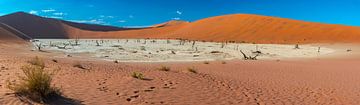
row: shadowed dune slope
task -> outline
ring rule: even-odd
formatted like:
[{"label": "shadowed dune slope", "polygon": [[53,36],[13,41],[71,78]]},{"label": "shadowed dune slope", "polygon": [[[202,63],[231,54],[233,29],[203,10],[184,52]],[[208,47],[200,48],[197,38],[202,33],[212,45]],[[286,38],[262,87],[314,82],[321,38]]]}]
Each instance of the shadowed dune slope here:
[{"label": "shadowed dune slope", "polygon": [[93,31],[111,31],[126,30],[126,28],[121,28],[110,26],[97,25],[91,24],[87,24],[77,23],[66,21],[55,19],[50,18],[46,18],[22,12],[19,12],[11,14],[0,17],[0,22],[1,22],[10,26],[20,31],[33,38],[69,38],[70,34],[66,33],[70,30],[73,29],[77,29]]},{"label": "shadowed dune slope", "polygon": [[[171,38],[176,38],[169,35],[172,35],[178,30],[186,26],[191,23],[180,21],[171,21],[169,22],[164,23],[157,25],[155,25],[151,27],[141,29],[137,29],[118,31],[98,32],[82,30],[78,29],[69,29],[68,32],[71,35],[80,35],[81,38],[158,38],[162,39]],[[71,36],[69,37],[73,38],[76,36]]]},{"label": "shadowed dune slope", "polygon": [[24,43],[25,41],[21,38],[14,34],[10,32],[4,28],[0,26],[0,43]]}]

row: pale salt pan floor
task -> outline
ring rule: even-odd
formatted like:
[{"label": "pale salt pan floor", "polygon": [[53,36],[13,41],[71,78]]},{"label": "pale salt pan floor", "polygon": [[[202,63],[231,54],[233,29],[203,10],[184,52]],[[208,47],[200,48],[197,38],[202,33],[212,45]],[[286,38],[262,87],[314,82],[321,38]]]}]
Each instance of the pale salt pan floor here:
[{"label": "pale salt pan floor", "polygon": [[74,39],[39,39],[33,43],[35,48],[36,45],[42,45],[42,50],[50,52],[55,51],[59,51],[64,53],[63,55],[59,55],[59,57],[65,57],[69,55],[106,60],[125,62],[162,62],[185,61],[205,61],[222,60],[243,59],[243,56],[240,52],[241,49],[245,54],[253,56],[257,55],[256,51],[260,51],[262,53],[256,58],[261,59],[276,59],[299,58],[308,58],[317,57],[333,53],[335,50],[328,48],[320,47],[320,52],[318,51],[319,47],[311,45],[300,45],[300,49],[295,49],[295,45],[266,44],[262,44],[228,43],[228,44],[209,42],[195,42],[193,47],[193,41],[186,41],[184,45],[180,45],[181,40],[163,40],[141,39],[82,39],[78,40],[78,46]]}]

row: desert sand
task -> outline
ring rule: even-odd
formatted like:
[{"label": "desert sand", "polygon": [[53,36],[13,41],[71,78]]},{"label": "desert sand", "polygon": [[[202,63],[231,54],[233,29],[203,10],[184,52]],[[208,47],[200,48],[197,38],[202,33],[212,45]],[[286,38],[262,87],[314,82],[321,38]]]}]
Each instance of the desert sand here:
[{"label": "desert sand", "polygon": [[[5,105],[22,104],[27,104],[32,102],[23,101],[19,100],[10,90],[5,87],[6,80],[15,81],[17,75],[21,75],[20,65],[26,64],[27,60],[32,59],[34,55],[44,58],[47,64],[46,69],[54,69],[60,67],[61,69],[55,76],[54,85],[61,88],[66,98],[54,100],[52,104],[87,104],[91,105],[106,104],[176,104],[180,105],[187,104],[234,104],[238,105],[265,104],[350,104],[356,105],[359,101],[359,82],[358,60],[360,56],[354,57],[350,59],[345,57],[360,54],[358,45],[332,45],[328,44],[324,45],[336,51],[324,57],[316,57],[300,59],[268,60],[244,61],[246,60],[224,60],[226,63],[222,61],[210,61],[208,65],[201,62],[122,62],[116,63],[110,61],[91,59],[86,59],[75,57],[56,57],[60,53],[52,52],[42,52],[32,51],[33,47],[3,47],[0,53],[1,59],[0,103]],[[141,80],[133,78],[129,75],[134,71],[142,72],[148,80]],[[172,69],[166,72],[157,70],[162,66],[167,66]],[[193,68],[197,70],[197,74],[188,72],[187,68]],[[76,64],[80,64],[84,67],[83,69],[72,66]],[[346,49],[354,50],[347,53]]]}]

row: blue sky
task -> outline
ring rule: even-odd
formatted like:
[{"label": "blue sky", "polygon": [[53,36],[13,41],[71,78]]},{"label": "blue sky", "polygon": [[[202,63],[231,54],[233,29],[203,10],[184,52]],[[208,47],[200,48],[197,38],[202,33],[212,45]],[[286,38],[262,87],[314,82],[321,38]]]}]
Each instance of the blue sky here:
[{"label": "blue sky", "polygon": [[272,16],[308,21],[317,22],[336,24],[340,24],[356,26],[360,26],[360,0],[0,0],[0,15],[8,14],[13,12],[22,11],[46,17],[56,18],[78,22],[109,25],[124,26],[147,26],[172,20],[178,20],[195,21],[203,18],[220,15],[240,13],[253,14]]}]

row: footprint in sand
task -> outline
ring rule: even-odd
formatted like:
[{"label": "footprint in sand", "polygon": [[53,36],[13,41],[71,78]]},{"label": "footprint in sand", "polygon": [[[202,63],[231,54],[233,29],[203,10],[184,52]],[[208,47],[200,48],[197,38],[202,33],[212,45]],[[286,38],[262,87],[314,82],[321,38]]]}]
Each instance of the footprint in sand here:
[{"label": "footprint in sand", "polygon": [[173,87],[174,83],[170,81],[170,82],[165,83],[163,87],[165,89],[176,89],[174,85]]}]

